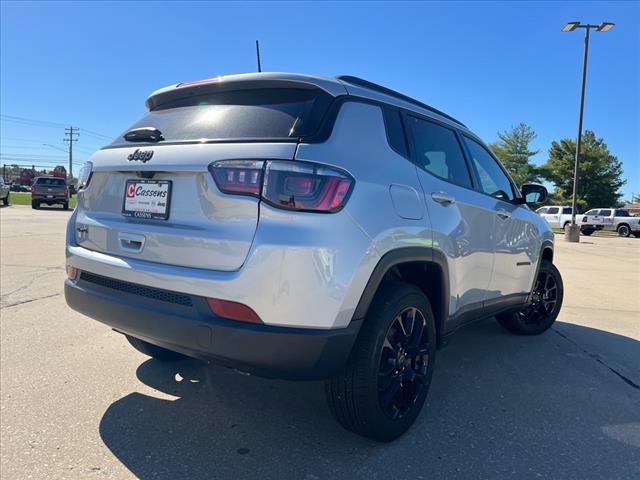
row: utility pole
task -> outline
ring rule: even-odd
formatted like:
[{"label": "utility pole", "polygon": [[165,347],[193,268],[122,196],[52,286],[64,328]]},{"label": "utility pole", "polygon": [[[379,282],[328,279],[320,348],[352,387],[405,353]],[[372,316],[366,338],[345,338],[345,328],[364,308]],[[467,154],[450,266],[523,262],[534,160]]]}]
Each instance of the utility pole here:
[{"label": "utility pole", "polygon": [[70,126],[69,128],[65,128],[65,135],[64,142],[68,142],[69,146],[69,151],[68,149],[69,157],[69,165],[68,176],[69,180],[72,176],[73,170],[73,150],[72,146],[74,142],[78,141],[79,132],[78,134],[79,127]]},{"label": "utility pole", "polygon": [[257,64],[258,72],[261,72],[261,66],[260,55],[259,42],[260,41],[256,40],[256,46]]},{"label": "utility pole", "polygon": [[562,29],[563,32],[571,32],[577,29],[585,29],[581,91],[577,139],[574,166],[574,176],[572,198],[572,216],[571,223],[565,231],[565,240],[572,242],[580,242],[580,226],[576,224],[577,204],[578,185],[580,169],[580,159],[582,139],[582,133],[585,93],[586,88],[587,66],[590,35],[590,30],[594,29],[598,32],[606,32],[611,30],[616,25],[610,22],[603,22],[599,25],[587,24],[582,24],[579,22],[569,22]]}]

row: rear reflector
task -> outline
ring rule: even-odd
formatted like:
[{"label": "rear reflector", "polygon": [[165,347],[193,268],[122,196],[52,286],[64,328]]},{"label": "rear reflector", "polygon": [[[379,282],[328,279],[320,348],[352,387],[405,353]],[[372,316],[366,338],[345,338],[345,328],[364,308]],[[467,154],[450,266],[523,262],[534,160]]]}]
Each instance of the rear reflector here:
[{"label": "rear reflector", "polygon": [[72,266],[68,265],[66,265],[66,272],[68,276],[69,279],[73,280],[77,280],[79,276],[79,272],[80,273],[78,269]]},{"label": "rear reflector", "polygon": [[212,311],[216,316],[227,319],[251,323],[263,324],[263,322],[255,312],[249,307],[243,304],[236,302],[211,298],[207,298],[207,301]]},{"label": "rear reflector", "polygon": [[349,174],[339,169],[309,162],[269,160],[261,161],[228,160],[215,162],[209,168],[218,187],[223,193],[256,196],[274,207],[291,210],[324,213],[333,213],[343,209],[355,182]]}]

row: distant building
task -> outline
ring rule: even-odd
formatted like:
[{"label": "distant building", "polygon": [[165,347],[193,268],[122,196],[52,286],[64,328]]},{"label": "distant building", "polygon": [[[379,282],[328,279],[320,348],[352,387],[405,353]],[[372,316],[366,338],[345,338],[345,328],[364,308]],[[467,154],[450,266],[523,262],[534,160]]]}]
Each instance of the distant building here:
[{"label": "distant building", "polygon": [[627,203],[621,208],[628,211],[630,215],[635,216],[640,215],[640,203]]}]

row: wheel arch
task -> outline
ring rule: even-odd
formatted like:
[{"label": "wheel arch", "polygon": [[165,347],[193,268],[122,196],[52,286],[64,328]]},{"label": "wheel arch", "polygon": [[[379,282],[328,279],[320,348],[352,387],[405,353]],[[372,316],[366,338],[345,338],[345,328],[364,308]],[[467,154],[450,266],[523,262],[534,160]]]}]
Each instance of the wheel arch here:
[{"label": "wheel arch", "polygon": [[364,319],[375,296],[384,286],[387,281],[399,280],[417,286],[427,297],[431,305],[436,322],[436,330],[439,340],[444,332],[444,324],[448,317],[449,295],[449,274],[445,255],[441,252],[429,247],[402,247],[388,252],[381,258],[373,271],[356,307],[353,318],[359,320]]}]

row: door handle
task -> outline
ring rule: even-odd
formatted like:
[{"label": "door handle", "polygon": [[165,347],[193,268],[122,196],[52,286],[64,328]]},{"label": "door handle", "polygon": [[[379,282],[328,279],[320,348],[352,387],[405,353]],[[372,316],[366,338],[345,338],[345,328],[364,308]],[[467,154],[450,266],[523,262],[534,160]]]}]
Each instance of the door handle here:
[{"label": "door handle", "polygon": [[506,210],[501,209],[497,211],[496,212],[497,216],[504,220],[510,218],[511,218],[512,214],[511,213],[506,211]]},{"label": "door handle", "polygon": [[443,205],[449,205],[455,203],[455,199],[454,197],[449,195],[444,192],[434,192],[431,196],[434,201]]}]

